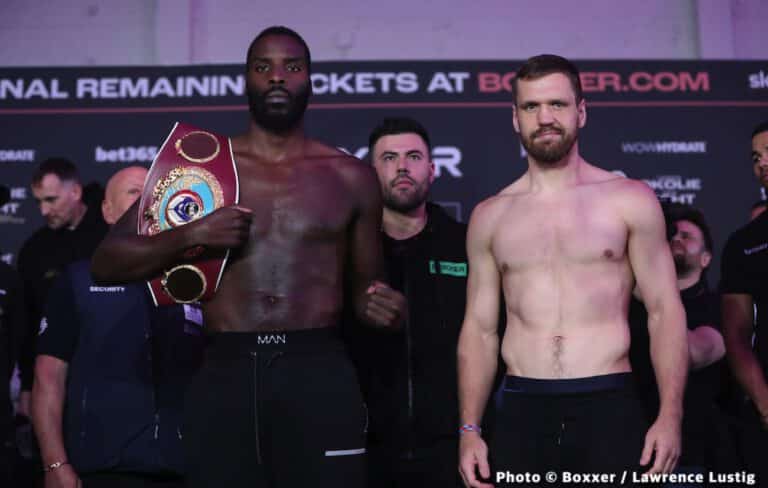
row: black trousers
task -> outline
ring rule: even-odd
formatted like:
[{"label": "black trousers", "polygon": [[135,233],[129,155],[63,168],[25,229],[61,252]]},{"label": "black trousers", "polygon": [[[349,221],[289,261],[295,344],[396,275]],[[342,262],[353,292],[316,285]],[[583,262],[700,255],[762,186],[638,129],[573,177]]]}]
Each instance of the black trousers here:
[{"label": "black trousers", "polygon": [[458,471],[458,439],[446,439],[429,445],[409,450],[405,452],[393,446],[382,445],[378,446],[369,445],[369,488],[419,488],[428,487],[451,488],[459,488],[463,487]]},{"label": "black trousers", "polygon": [[183,478],[179,477],[159,477],[129,473],[113,473],[106,472],[102,473],[81,474],[80,477],[83,484],[83,488],[184,488],[184,483]]},{"label": "black trousers", "polygon": [[261,334],[249,333],[216,334],[206,353],[206,359],[187,395],[184,439],[188,486],[193,488],[236,487],[302,488],[307,487],[365,487],[365,435],[367,416],[354,369],[341,342],[331,331],[324,329],[298,332]]},{"label": "black trousers", "polygon": [[[510,480],[515,480],[514,486],[527,485],[514,476],[537,475],[542,479],[537,483],[528,483],[527,486],[543,486],[548,472],[554,472],[561,484],[581,485],[577,482],[562,479],[568,473],[616,474],[616,478],[600,486],[631,486],[632,471],[641,473],[648,469],[639,467],[647,426],[641,405],[635,396],[629,373],[567,380],[539,380],[507,376],[497,398],[498,405],[495,431],[491,445],[492,477],[497,486],[511,486]],[[621,484],[623,472],[627,471],[625,482]]]}]

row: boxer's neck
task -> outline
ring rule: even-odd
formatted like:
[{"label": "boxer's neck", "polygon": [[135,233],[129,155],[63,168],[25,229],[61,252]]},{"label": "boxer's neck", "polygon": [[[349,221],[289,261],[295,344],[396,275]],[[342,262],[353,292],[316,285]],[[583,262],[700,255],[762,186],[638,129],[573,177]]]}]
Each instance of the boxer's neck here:
[{"label": "boxer's neck", "polygon": [[277,162],[294,159],[304,154],[305,148],[306,138],[303,127],[303,122],[299,122],[296,126],[287,131],[277,133],[266,129],[252,122],[246,135],[245,140],[249,153],[254,154],[265,160],[273,162]]},{"label": "boxer's neck", "polygon": [[423,230],[427,222],[426,204],[422,204],[421,206],[407,213],[398,212],[385,207],[383,212],[382,225],[383,231],[390,237],[396,240],[403,240],[415,236]]}]

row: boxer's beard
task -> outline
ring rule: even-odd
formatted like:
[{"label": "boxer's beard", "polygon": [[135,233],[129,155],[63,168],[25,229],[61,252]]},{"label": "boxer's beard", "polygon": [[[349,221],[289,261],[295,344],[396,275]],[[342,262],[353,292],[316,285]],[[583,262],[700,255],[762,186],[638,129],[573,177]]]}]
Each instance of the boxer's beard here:
[{"label": "boxer's beard", "polygon": [[[292,93],[282,88],[273,88],[263,93],[252,87],[247,87],[247,94],[251,116],[256,124],[269,131],[278,133],[287,131],[295,127],[301,120],[307,107],[310,94],[309,81],[298,88],[296,92]],[[279,93],[285,95],[288,99],[285,104],[268,103],[266,99],[272,93]]]},{"label": "boxer's beard", "polygon": [[[429,185],[427,181],[419,183],[409,177],[403,177],[399,177],[390,184],[382,185],[382,202],[384,207],[399,213],[407,213],[416,209],[426,201],[429,190]],[[415,186],[409,187],[409,191],[403,192],[395,188],[394,182],[406,178]]]},{"label": "boxer's beard", "polygon": [[[552,164],[561,160],[569,153],[577,138],[577,131],[571,133],[559,128],[548,128],[544,129],[540,129],[529,136],[522,136],[521,141],[523,146],[531,157],[538,162]],[[536,141],[536,137],[545,130],[556,130],[563,137],[558,141],[550,141],[547,145]]]}]

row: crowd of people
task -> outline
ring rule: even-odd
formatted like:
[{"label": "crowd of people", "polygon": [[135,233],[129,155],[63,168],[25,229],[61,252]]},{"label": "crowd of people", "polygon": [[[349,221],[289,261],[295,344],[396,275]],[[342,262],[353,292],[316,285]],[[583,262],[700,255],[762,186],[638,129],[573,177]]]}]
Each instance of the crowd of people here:
[{"label": "crowd of people", "polygon": [[[0,485],[23,487],[474,487],[541,484],[548,473],[594,475],[606,487],[661,480],[675,486],[720,486],[741,476],[768,484],[768,466],[761,458],[768,446],[768,343],[767,326],[768,218],[756,204],[751,219],[725,242],[719,287],[706,282],[716,245],[702,212],[688,206],[662,204],[646,184],[601,169],[579,155],[579,131],[588,122],[578,69],[559,55],[534,55],[519,68],[514,82],[513,126],[527,152],[527,172],[476,206],[466,226],[428,198],[436,174],[429,131],[412,117],[387,117],[369,132],[368,164],[305,135],[303,120],[311,93],[309,47],[297,32],[277,25],[260,32],[247,49],[245,68],[250,121],[244,133],[230,139],[239,179],[239,201],[165,232],[139,236],[136,227],[147,169],[127,166],[108,179],[102,199],[85,198],[77,165],[61,157],[40,162],[30,188],[47,223],[20,248],[16,269],[0,263],[0,374],[5,382],[17,366],[22,389],[14,407],[9,396],[0,397]],[[231,253],[214,297],[206,302],[156,307],[145,284],[198,249],[228,249]],[[759,183],[768,189],[768,121],[752,132],[752,164]]]}]

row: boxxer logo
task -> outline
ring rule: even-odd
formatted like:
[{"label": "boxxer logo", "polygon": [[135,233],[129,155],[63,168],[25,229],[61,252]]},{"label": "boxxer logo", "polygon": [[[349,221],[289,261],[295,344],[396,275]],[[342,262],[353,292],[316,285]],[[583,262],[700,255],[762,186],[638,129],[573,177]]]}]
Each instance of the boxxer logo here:
[{"label": "boxxer logo", "polygon": [[[451,146],[434,146],[432,149],[432,159],[435,166],[435,177],[440,177],[443,171],[447,172],[451,176],[455,178],[462,178],[463,174],[459,166],[462,160],[462,152],[459,147]],[[339,150],[352,155],[362,160],[368,155],[368,147],[362,147],[353,152],[343,147],[338,147]]]},{"label": "boxxer logo", "polygon": [[105,149],[98,145],[95,149],[94,158],[96,162],[119,162],[123,163],[138,162],[151,162],[154,158],[158,149],[156,146],[129,146],[110,149]]}]

